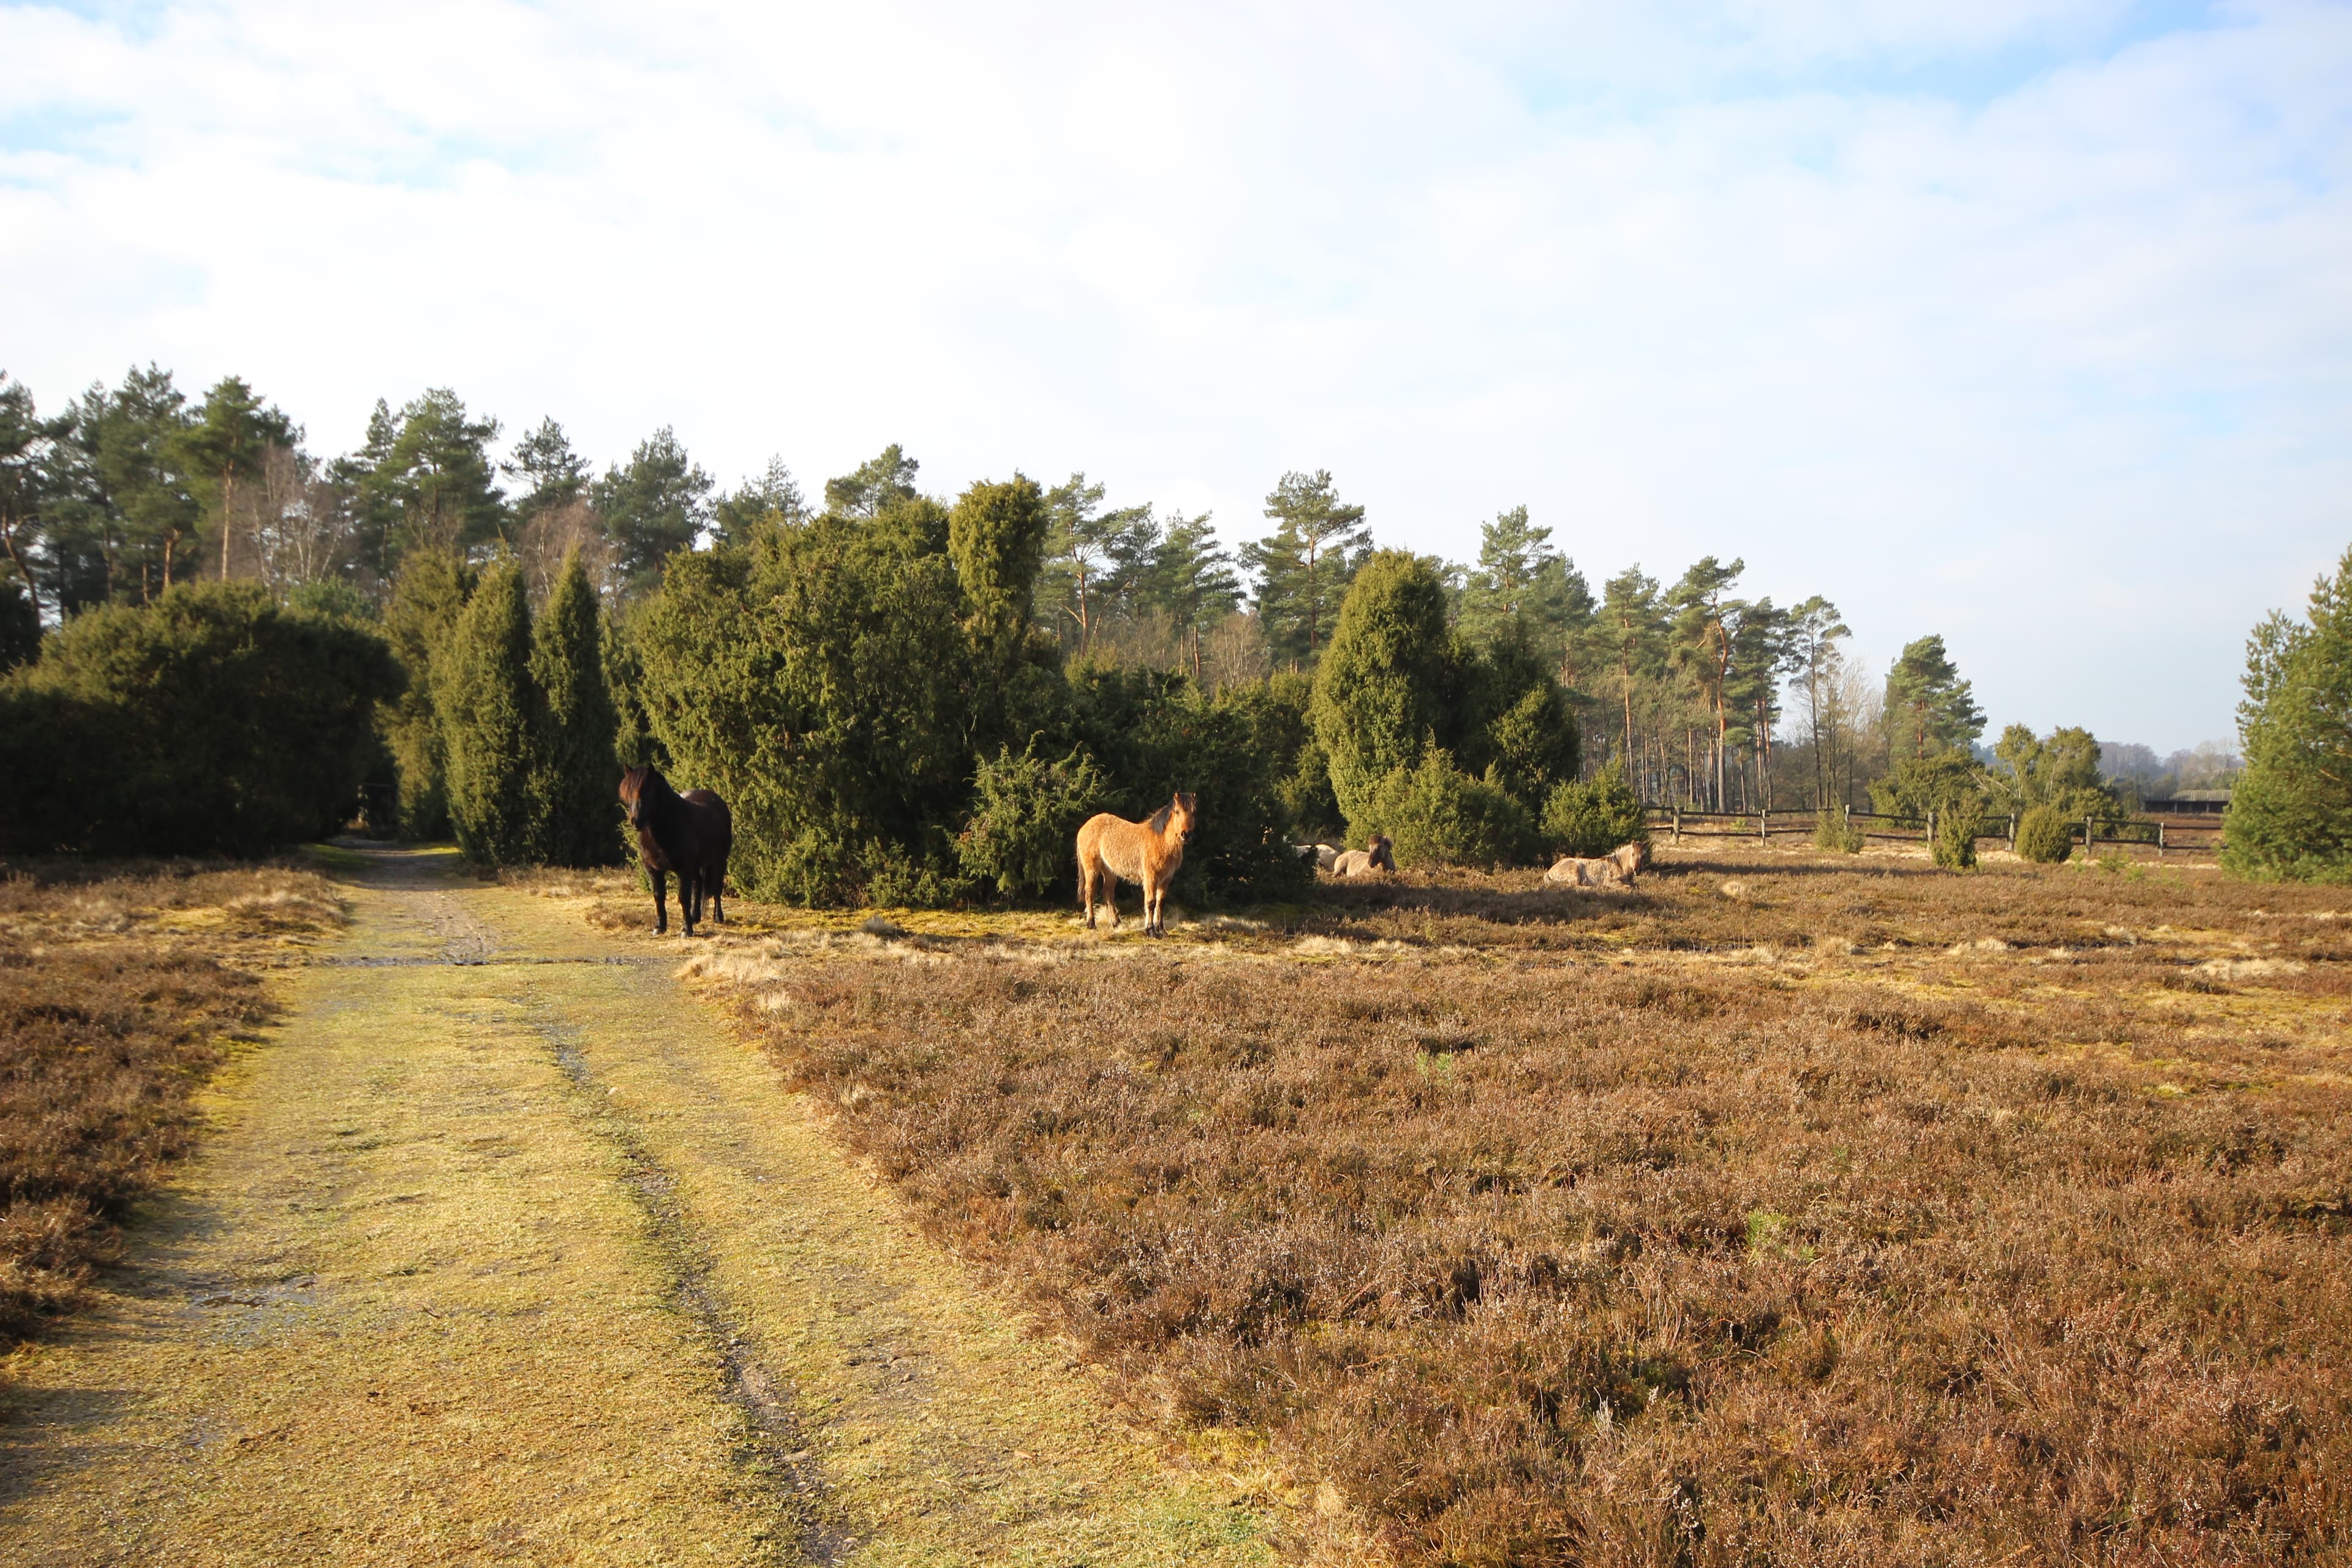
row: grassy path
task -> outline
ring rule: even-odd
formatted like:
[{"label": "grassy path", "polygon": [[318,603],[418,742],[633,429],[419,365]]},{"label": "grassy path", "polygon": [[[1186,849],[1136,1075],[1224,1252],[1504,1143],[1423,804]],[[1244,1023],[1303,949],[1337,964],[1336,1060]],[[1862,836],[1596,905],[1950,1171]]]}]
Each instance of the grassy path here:
[{"label": "grassy path", "polygon": [[1266,1560],[1258,1521],[1202,1479],[1171,1472],[1149,1443],[1102,1408],[1087,1379],[968,1285],[824,1137],[811,1110],[669,977],[677,948],[596,936],[562,902],[457,879],[436,856],[383,853],[354,879],[352,936],[290,981],[289,1024],[220,1076],[207,1148],[142,1220],[98,1311],[15,1361],[0,1436],[0,1560],[12,1563],[1236,1563]]}]

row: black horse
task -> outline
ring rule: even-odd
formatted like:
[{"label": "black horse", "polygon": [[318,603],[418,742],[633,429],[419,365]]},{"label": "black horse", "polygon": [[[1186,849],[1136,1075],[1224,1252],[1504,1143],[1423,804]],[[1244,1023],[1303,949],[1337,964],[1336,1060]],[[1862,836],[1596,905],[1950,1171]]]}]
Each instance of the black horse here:
[{"label": "black horse", "polygon": [[667,932],[666,875],[675,870],[679,879],[679,899],[686,936],[691,937],[706,893],[710,900],[714,923],[724,923],[722,896],[727,863],[731,848],[731,813],[715,793],[698,788],[678,795],[656,769],[641,765],[625,771],[619,792],[651,881],[656,910],[656,934]]}]

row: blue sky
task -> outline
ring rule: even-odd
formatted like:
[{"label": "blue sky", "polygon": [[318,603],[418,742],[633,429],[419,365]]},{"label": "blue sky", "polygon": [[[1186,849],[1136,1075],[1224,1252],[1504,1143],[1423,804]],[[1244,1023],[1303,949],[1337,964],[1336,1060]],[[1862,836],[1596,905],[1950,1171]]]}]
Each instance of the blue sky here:
[{"label": "blue sky", "polygon": [[1260,500],[1284,468],[1328,467],[1386,542],[1466,557],[1484,517],[1524,502],[1596,582],[1632,562],[1668,577],[1701,553],[1745,557],[1749,592],[1832,597],[1874,666],[1920,633],[1942,632],[1996,722],[2075,723],[2164,749],[2229,735],[2244,635],[2352,542],[2352,6],[2011,3],[1087,6],[306,5],[0,6],[0,363],[49,404],[152,357],[195,385],[236,371],[307,423],[315,449],[354,445],[373,401],[447,384],[517,433],[552,414],[601,461],[666,423],[726,482],[781,454],[811,487],[897,439],[941,491],[1017,468],[1049,479],[1083,467],[1126,500],[1213,511],[1229,540],[1258,531]]}]

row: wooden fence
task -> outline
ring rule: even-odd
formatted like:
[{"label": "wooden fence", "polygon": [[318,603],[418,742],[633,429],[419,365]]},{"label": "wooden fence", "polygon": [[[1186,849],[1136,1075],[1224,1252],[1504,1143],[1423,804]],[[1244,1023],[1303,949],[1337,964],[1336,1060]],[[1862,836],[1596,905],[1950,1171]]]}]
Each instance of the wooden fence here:
[{"label": "wooden fence", "polygon": [[[1673,844],[1692,838],[1744,838],[1769,844],[1773,838],[1812,837],[1819,817],[1813,810],[1736,813],[1710,812],[1675,806],[1648,807],[1650,826],[1666,829]],[[2071,825],[2073,841],[2092,852],[2103,846],[2153,847],[2160,858],[2171,852],[2212,853],[2222,847],[2222,823],[2212,818],[2147,817],[2103,825],[2088,818]],[[1846,826],[1866,841],[1907,842],[1926,846],[1933,832],[1930,818],[1848,810],[1841,812]],[[2013,849],[2018,815],[1984,817],[1976,838]]]}]

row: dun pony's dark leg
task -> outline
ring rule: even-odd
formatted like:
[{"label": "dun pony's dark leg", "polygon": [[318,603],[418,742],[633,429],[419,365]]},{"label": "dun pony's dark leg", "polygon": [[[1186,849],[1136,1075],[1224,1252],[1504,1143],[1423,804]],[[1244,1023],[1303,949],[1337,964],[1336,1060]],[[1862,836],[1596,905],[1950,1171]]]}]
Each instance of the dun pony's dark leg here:
[{"label": "dun pony's dark leg", "polygon": [[667,929],[667,874],[661,870],[652,868],[649,872],[656,910],[656,934],[665,934]]}]

